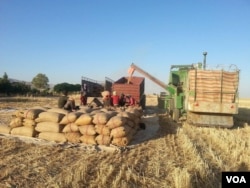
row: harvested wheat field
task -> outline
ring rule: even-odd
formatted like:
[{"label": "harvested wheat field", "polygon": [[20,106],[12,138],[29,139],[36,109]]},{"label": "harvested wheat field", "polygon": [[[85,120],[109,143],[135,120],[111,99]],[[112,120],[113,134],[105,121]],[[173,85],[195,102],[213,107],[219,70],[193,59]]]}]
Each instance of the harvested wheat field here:
[{"label": "harvested wheat field", "polygon": [[[231,129],[198,127],[190,126],[185,124],[181,125],[174,122],[163,112],[157,109],[157,100],[155,96],[147,96],[147,108],[144,114],[144,121],[146,124],[146,129],[139,130],[136,134],[130,145],[119,149],[110,147],[91,146],[79,144],[65,143],[59,143],[21,136],[14,136],[6,134],[0,134],[1,149],[0,150],[0,187],[34,187],[38,188],[49,187],[57,188],[70,187],[74,188],[91,187],[119,187],[123,188],[134,187],[147,187],[151,188],[168,187],[178,188],[197,187],[205,187],[212,188],[220,186],[222,171],[250,171],[250,141],[249,137],[250,133],[250,109],[249,100],[244,100],[240,101],[240,105],[239,114],[235,116],[235,126]],[[0,127],[9,123],[14,110],[38,106],[54,107],[57,103],[57,98],[0,98]]]}]

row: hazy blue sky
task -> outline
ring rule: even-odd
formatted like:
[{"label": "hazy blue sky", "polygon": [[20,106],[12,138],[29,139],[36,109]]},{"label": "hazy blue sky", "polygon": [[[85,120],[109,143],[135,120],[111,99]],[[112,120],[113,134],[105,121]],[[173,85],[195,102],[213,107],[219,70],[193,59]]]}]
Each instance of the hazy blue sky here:
[{"label": "hazy blue sky", "polygon": [[[133,62],[163,82],[168,83],[169,70],[172,64],[190,64],[204,61],[202,52],[207,51],[207,66],[214,67],[219,64],[228,65],[235,64],[240,70],[240,97],[250,97],[250,89],[249,85],[250,73],[250,1],[246,0],[114,0],[0,0],[0,78],[6,72],[9,77],[26,81],[30,81],[39,73],[47,74],[50,84],[66,82],[74,84],[81,82],[81,75],[103,82],[106,77],[116,80],[127,75],[127,71],[131,63]],[[158,93],[164,90],[146,78],[146,93]]]}]

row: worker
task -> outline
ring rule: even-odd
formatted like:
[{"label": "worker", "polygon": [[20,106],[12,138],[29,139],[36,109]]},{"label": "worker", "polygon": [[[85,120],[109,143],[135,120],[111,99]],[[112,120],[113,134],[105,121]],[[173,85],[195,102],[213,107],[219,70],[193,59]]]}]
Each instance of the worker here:
[{"label": "worker", "polygon": [[125,105],[126,101],[126,100],[125,96],[122,92],[119,98],[119,106],[123,107]]},{"label": "worker", "polygon": [[119,97],[116,92],[117,91],[113,91],[113,95],[111,97],[112,101],[112,105],[115,107],[118,107],[119,105]]},{"label": "worker", "polygon": [[62,96],[60,98],[59,96],[58,103],[58,107],[61,108],[62,108],[69,111],[75,111],[76,109],[75,102],[73,98],[69,97],[68,96],[68,92],[66,91],[64,91]]},{"label": "worker", "polygon": [[109,108],[111,105],[111,98],[109,93],[105,93],[107,94],[103,95],[103,105],[105,108]]},{"label": "worker", "polygon": [[76,107],[74,98],[70,97],[69,97],[65,105],[64,104],[64,109],[71,112],[74,111],[75,111],[80,108],[78,107],[80,106]]},{"label": "worker", "polygon": [[131,106],[135,106],[135,100],[130,94],[129,99],[129,105]]},{"label": "worker", "polygon": [[126,95],[125,98],[125,105],[126,107],[130,106],[130,95]]},{"label": "worker", "polygon": [[81,105],[85,106],[87,103],[87,98],[86,93],[84,90],[82,93],[81,91],[80,102],[81,100]]}]

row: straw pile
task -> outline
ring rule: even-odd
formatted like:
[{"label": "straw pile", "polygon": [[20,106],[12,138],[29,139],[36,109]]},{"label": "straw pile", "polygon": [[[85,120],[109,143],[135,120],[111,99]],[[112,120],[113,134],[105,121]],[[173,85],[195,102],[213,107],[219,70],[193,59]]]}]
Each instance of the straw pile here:
[{"label": "straw pile", "polygon": [[11,121],[8,126],[0,126],[0,133],[32,137],[58,142],[82,143],[96,145],[109,145],[111,144],[119,146],[127,146],[133,138],[134,135],[139,128],[139,125],[142,114],[142,110],[139,108],[133,107],[122,110],[118,109],[114,110],[109,110],[102,108],[93,109],[89,108],[81,109],[75,112],[68,112],[64,110],[56,108],[47,108],[38,107],[31,109],[19,110],[14,113]]}]

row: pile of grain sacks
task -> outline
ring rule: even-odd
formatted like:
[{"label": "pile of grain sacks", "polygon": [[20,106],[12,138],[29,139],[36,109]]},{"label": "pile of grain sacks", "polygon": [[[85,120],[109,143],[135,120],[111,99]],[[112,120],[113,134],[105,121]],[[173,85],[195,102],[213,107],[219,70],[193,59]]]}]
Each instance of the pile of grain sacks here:
[{"label": "pile of grain sacks", "polygon": [[70,112],[57,108],[47,108],[37,107],[25,110],[19,110],[15,112],[9,126],[0,132],[15,135],[34,137],[51,141],[59,142],[82,143],[96,145],[109,145],[111,144],[119,146],[124,146],[128,145],[139,128],[140,121],[141,121],[142,112],[141,108],[131,107],[124,110],[118,109],[108,110],[104,108],[96,108],[94,109],[86,107],[74,112]]}]

